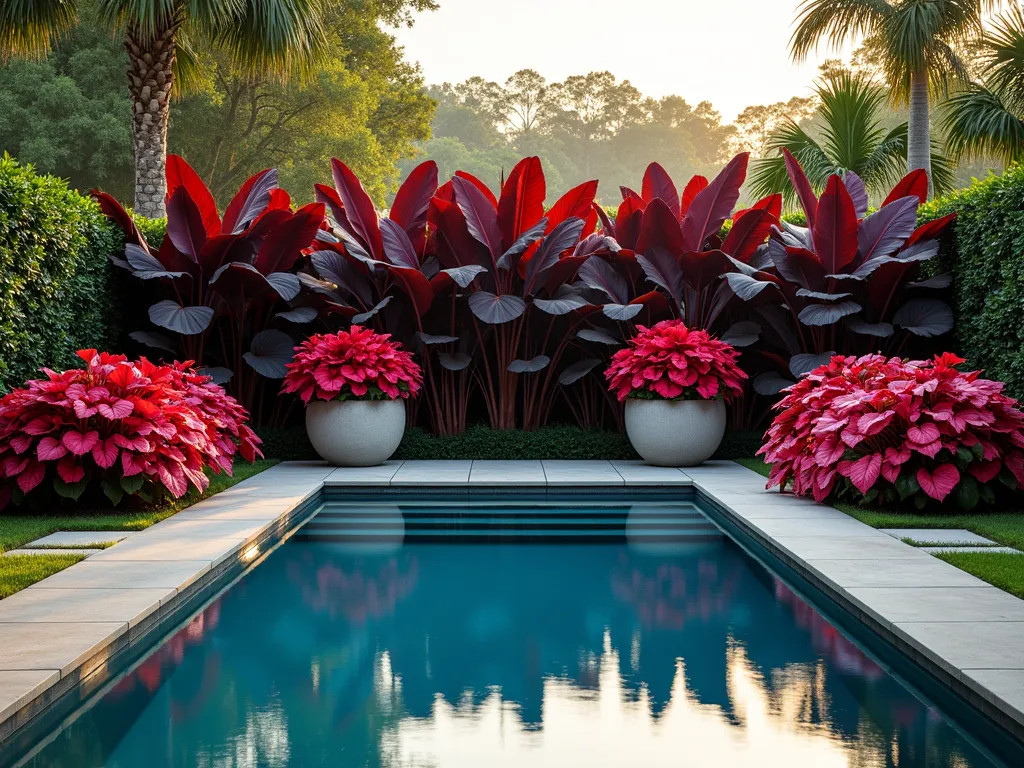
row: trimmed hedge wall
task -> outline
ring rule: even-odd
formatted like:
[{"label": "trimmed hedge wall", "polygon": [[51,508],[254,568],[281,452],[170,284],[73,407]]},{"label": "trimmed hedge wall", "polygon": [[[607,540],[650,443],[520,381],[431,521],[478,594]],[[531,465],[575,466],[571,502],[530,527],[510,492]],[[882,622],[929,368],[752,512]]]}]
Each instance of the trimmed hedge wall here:
[{"label": "trimmed hedge wall", "polygon": [[[539,459],[614,460],[639,458],[632,448],[626,435],[604,430],[585,430],[575,426],[555,425],[528,432],[518,430],[500,431],[491,429],[485,425],[477,425],[456,436],[436,436],[420,428],[408,429],[394,457],[401,460],[441,459],[448,460],[480,459],[485,460]],[[267,457],[283,460],[315,460],[319,459],[309,442],[303,425],[281,429],[267,428],[256,430],[264,441],[263,452]],[[761,446],[761,432],[729,430],[714,459],[732,459],[752,456]]]},{"label": "trimmed hedge wall", "polygon": [[918,217],[923,222],[957,211],[957,220],[938,257],[930,263],[932,274],[950,272],[954,275],[953,295],[955,346],[972,369],[984,369],[986,377],[1004,381],[1009,394],[1019,399],[1024,398],[1024,167],[1015,167],[1000,175],[977,181],[971,187],[922,205]]},{"label": "trimmed hedge wall", "polygon": [[66,182],[55,177],[37,175],[32,168],[5,156],[0,159],[0,392],[36,376],[39,367],[74,367],[79,361],[74,352],[81,348],[111,348],[117,337],[118,304],[112,295],[110,254],[120,250],[122,240],[91,200],[69,189]]}]

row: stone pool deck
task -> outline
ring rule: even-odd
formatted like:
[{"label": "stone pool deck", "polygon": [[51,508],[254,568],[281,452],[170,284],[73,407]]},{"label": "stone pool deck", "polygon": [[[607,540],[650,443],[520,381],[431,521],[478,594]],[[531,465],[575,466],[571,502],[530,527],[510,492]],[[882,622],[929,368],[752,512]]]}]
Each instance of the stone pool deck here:
[{"label": "stone pool deck", "polygon": [[107,682],[110,657],[147,642],[163,620],[262,555],[289,533],[324,486],[371,490],[385,487],[441,489],[456,495],[475,489],[565,492],[573,488],[694,488],[715,504],[722,516],[856,617],[1019,738],[1024,737],[1024,602],[886,533],[870,527],[830,507],[765,490],[763,477],[729,461],[683,470],[651,467],[638,462],[576,461],[398,461],[367,469],[335,469],[319,463],[282,463],[122,541],[0,602],[0,741],[6,738],[68,690],[77,690],[82,697]]}]

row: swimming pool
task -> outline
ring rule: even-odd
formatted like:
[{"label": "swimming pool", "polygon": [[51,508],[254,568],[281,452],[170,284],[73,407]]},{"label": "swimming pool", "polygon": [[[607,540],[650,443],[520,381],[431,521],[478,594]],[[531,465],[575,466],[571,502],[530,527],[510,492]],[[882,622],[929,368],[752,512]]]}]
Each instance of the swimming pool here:
[{"label": "swimming pool", "polygon": [[1008,765],[878,661],[783,580],[722,532],[696,500],[566,501],[550,504],[507,497],[454,503],[401,496],[382,502],[327,502],[298,532],[51,734],[22,761],[33,766],[629,766],[946,766],[960,768]]}]

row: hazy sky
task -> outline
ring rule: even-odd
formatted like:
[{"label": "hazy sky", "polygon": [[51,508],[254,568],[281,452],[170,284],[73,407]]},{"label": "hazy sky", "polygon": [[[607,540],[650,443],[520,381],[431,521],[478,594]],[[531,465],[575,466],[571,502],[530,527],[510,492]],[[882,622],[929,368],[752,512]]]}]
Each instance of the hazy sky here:
[{"label": "hazy sky", "polygon": [[[501,82],[518,69],[533,68],[552,81],[594,70],[606,70],[633,83],[645,96],[681,95],[693,104],[709,99],[729,122],[747,105],[770,103],[805,94],[816,73],[818,58],[795,66],[788,56],[788,42],[798,0],[439,0],[440,10],[419,15],[413,28],[395,32],[409,59],[420,63],[428,83],[455,82],[477,75]],[[829,52],[822,48],[819,60]]]}]

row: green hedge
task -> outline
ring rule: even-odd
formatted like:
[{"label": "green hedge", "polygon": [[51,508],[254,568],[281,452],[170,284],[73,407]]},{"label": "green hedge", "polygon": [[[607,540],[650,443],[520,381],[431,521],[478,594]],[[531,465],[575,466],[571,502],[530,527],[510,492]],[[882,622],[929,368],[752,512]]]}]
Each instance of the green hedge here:
[{"label": "green hedge", "polygon": [[120,249],[121,239],[91,200],[71,190],[63,179],[37,175],[30,166],[22,165],[6,155],[0,159],[0,392],[36,375],[39,367],[70,367],[80,363],[74,353],[81,348],[107,348],[117,337],[118,304],[112,295],[110,254]]},{"label": "green hedge", "polygon": [[[452,460],[477,459],[509,460],[514,459],[574,459],[579,460],[602,459],[606,460],[639,459],[625,435],[605,430],[585,430],[575,426],[561,425],[548,426],[532,432],[491,430],[487,425],[477,425],[456,436],[437,436],[419,428],[408,429],[394,457],[407,460],[436,459]],[[303,426],[281,429],[266,428],[256,430],[264,441],[263,450],[266,457],[284,460],[314,460],[318,457],[309,442]],[[761,444],[761,433],[729,430],[715,458],[729,459],[753,456]]]},{"label": "green hedge", "polygon": [[931,273],[950,272],[954,275],[953,302],[955,317],[955,348],[967,359],[970,367],[983,369],[987,377],[1005,381],[1009,395],[1024,398],[1024,168],[1015,167],[1000,175],[977,181],[971,187],[922,205],[919,215],[922,222],[957,211],[956,223],[939,256],[929,264]]}]

